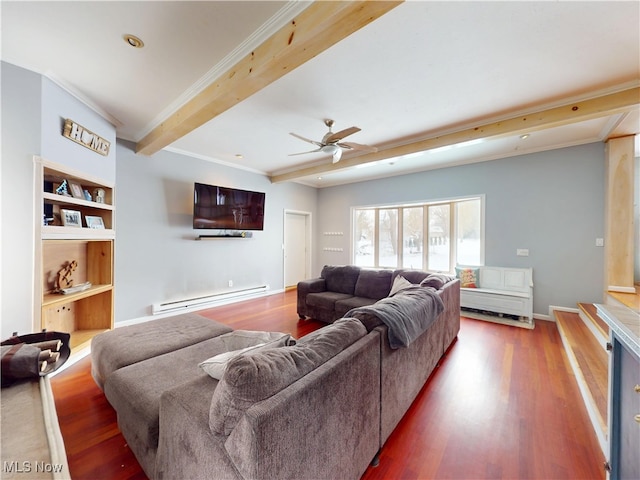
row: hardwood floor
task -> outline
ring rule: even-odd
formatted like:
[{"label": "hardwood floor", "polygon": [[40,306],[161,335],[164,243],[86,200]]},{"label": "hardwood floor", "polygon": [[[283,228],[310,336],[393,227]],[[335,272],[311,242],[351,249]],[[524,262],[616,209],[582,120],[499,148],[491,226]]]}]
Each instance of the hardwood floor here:
[{"label": "hardwood floor", "polygon": [[[553,322],[538,321],[534,331],[463,318],[459,337],[382,450],[378,467],[369,467],[362,480],[393,479],[469,478],[604,479],[604,460],[564,353],[556,326]],[[73,479],[142,479],[146,478],[117,428],[115,413],[91,378],[89,356],[51,379],[71,474]],[[320,322],[298,320],[295,310],[295,290],[286,293],[198,312],[203,315],[236,328],[281,331],[300,337],[320,327]]]}]

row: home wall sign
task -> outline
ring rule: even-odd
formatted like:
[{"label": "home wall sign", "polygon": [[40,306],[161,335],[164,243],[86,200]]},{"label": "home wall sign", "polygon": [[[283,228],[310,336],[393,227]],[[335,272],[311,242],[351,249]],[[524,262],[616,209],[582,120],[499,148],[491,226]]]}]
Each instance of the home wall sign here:
[{"label": "home wall sign", "polygon": [[70,119],[66,119],[64,125],[63,136],[85,147],[102,155],[107,156],[109,152],[110,142],[78,124]]}]

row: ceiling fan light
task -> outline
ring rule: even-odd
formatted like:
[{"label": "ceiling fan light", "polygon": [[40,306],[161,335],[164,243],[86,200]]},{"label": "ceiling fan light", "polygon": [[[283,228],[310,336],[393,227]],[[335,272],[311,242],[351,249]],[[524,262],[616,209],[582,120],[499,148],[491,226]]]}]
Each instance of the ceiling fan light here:
[{"label": "ceiling fan light", "polygon": [[342,150],[340,147],[334,146],[334,150],[332,154],[333,159],[333,163],[336,163],[340,161],[342,154]]},{"label": "ceiling fan light", "polygon": [[321,149],[324,153],[332,155],[333,159],[333,163],[337,163],[340,159],[342,154],[342,149],[336,145],[332,144],[330,144],[322,147]]}]

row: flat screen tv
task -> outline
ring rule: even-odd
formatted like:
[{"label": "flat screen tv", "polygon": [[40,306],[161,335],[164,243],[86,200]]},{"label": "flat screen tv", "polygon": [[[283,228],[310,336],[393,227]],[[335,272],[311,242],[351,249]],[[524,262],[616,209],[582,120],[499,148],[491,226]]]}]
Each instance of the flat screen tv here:
[{"label": "flat screen tv", "polygon": [[194,183],[194,204],[193,229],[199,229],[263,230],[264,222],[265,193],[218,186]]}]

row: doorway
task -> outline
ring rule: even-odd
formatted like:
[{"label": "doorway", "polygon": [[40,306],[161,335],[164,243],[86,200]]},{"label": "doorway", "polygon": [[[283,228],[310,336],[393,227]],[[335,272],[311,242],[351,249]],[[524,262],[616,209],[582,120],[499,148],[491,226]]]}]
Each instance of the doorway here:
[{"label": "doorway", "polygon": [[298,282],[310,278],[311,266],[311,213],[291,210],[284,210],[284,283],[285,290],[296,287]]}]

